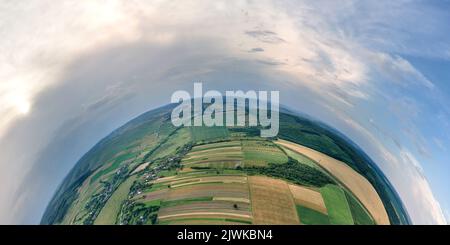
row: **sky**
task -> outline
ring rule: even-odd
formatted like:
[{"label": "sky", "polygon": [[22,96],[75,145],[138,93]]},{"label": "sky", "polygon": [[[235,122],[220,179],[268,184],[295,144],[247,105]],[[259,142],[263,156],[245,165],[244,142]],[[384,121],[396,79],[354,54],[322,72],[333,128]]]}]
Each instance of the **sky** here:
[{"label": "sky", "polygon": [[192,91],[194,82],[204,82],[204,89],[229,90],[280,90],[280,103],[312,116],[336,128],[358,144],[379,166],[398,192],[414,224],[446,224],[450,219],[450,153],[450,24],[450,1],[401,0],[397,1],[321,1],[135,1],[131,0],[85,1],[25,1],[1,1],[0,4],[0,125],[0,224],[37,224],[57,187],[80,157],[110,132],[141,113],[168,103],[173,92],[181,89]]}]

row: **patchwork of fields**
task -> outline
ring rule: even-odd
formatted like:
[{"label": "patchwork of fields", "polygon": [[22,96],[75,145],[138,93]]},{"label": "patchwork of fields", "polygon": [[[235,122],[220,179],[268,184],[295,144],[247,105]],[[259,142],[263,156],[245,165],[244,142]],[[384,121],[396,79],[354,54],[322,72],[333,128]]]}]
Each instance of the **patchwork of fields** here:
[{"label": "patchwork of fields", "polygon": [[183,165],[194,169],[209,168],[222,168],[231,169],[258,166],[266,166],[270,163],[277,164],[285,163],[289,160],[284,152],[274,144],[272,142],[263,140],[231,140],[229,141],[221,142],[195,146],[190,153],[185,156],[182,161]]},{"label": "patchwork of fields", "polygon": [[[208,171],[192,174],[181,173],[175,176],[162,178],[155,181],[151,188],[140,195],[135,197],[134,201],[155,209],[158,217],[157,224],[301,224],[354,224],[351,207],[343,189],[335,185],[331,185],[318,189],[304,187],[290,184],[286,181],[263,176],[250,176],[240,173],[234,173]],[[370,223],[371,218],[365,214]]]},{"label": "patchwork of fields", "polygon": [[[250,174],[245,171],[246,167],[258,168],[276,164],[285,164],[293,152],[288,153],[271,141],[263,140],[232,140],[194,145],[184,156],[181,161],[182,167],[168,176],[154,180],[138,195],[134,197],[133,201],[157,211],[153,212],[157,217],[155,224],[313,224],[374,224],[372,218],[354,196],[338,184],[329,184],[319,187],[298,185],[282,178],[275,178],[267,176]],[[320,169],[314,161],[301,154],[295,157],[303,162],[296,163]]]},{"label": "patchwork of fields", "polygon": [[291,150],[304,155],[311,159],[326,171],[335,177],[344,186],[359,199],[374,219],[377,224],[389,224],[389,218],[379,196],[374,188],[368,180],[344,163],[312,149],[288,141],[280,140],[276,143]]},{"label": "patchwork of fields", "polygon": [[[227,128],[217,127],[210,128],[194,127],[189,129],[185,128],[171,132],[172,137],[162,140],[160,145],[145,155],[140,154],[132,149],[117,154],[114,161],[95,172],[93,176],[85,181],[84,185],[97,183],[108,178],[117,178],[122,171],[123,165],[132,166],[130,174],[115,190],[97,214],[94,224],[273,224],[377,224],[361,202],[361,193],[355,193],[342,176],[342,172],[328,168],[303,151],[299,151],[295,144],[285,141],[273,141],[255,137],[248,137],[245,131],[235,130],[232,137]],[[71,219],[77,221],[77,215],[71,215]],[[149,160],[149,156],[157,157],[155,161]],[[134,164],[138,158],[141,164]],[[190,142],[197,142],[189,146]]]},{"label": "patchwork of fields", "polygon": [[356,224],[360,225],[371,224],[408,223],[407,216],[382,173],[370,167],[371,162],[363,153],[337,134],[311,120],[281,113],[280,118],[280,132],[277,138],[260,138],[261,127],[238,126],[234,127],[174,127],[170,119],[173,106],[167,106],[144,114],[114,131],[83,156],[62,184],[49,205],[42,221],[45,224],[265,224]]}]

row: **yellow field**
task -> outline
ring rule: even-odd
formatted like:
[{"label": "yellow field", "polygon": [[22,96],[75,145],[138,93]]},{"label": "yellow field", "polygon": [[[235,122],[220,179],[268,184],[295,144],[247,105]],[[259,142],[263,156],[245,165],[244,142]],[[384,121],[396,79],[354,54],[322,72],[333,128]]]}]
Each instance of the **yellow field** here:
[{"label": "yellow field", "polygon": [[145,163],[144,163],[138,166],[131,174],[134,174],[139,172],[145,169],[150,163],[151,162],[147,162]]},{"label": "yellow field", "polygon": [[294,200],[291,194],[287,183],[284,181],[267,177],[257,176],[248,176],[251,196],[251,201],[253,217],[253,224],[298,224],[300,223],[297,215]]},{"label": "yellow field", "polygon": [[295,204],[303,206],[320,212],[324,214],[327,214],[327,210],[324,201],[320,192],[312,190],[308,188],[296,185],[289,185],[289,188],[293,196],[295,203]]},{"label": "yellow field", "polygon": [[[211,175],[207,176],[197,176],[191,177],[181,176],[161,178],[153,183],[172,186],[141,194],[140,199],[143,203],[158,200],[162,201],[161,207],[158,213],[159,222],[174,224],[195,223],[199,221],[210,223],[228,223],[232,220],[238,220],[255,224],[301,224],[297,214],[296,205],[300,205],[327,214],[326,208],[320,193],[314,190],[288,183],[283,180],[262,176],[218,175]],[[163,205],[175,201],[176,205]]]},{"label": "yellow field", "polygon": [[190,212],[192,213],[162,215],[162,216],[157,217],[162,221],[173,220],[185,219],[189,218],[190,219],[195,219],[199,220],[205,218],[203,219],[214,218],[222,218],[226,219],[227,218],[231,218],[249,221],[251,220],[251,216],[250,215],[242,214],[226,213],[220,212]]},{"label": "yellow field", "polygon": [[390,224],[388,216],[379,195],[369,181],[346,164],[317,151],[288,141],[278,140],[276,143],[306,156],[315,161],[319,165],[336,178],[348,189],[355,195],[366,208],[374,219],[376,223],[381,225]]}]

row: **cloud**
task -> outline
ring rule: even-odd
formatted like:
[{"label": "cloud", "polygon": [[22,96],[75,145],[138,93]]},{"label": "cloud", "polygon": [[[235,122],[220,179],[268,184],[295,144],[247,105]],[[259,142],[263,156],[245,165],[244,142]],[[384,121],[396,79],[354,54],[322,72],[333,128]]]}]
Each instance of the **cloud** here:
[{"label": "cloud", "polygon": [[267,30],[255,30],[251,31],[247,31],[244,33],[258,40],[259,41],[266,43],[275,44],[285,42],[285,40],[284,40],[278,36],[277,35],[275,32]]},{"label": "cloud", "polygon": [[[386,145],[374,133],[352,118],[344,112],[328,106],[327,108],[351,129],[348,133],[354,135],[353,140],[363,145],[361,145],[384,171],[385,174],[398,192],[410,215],[414,224],[446,224],[445,217],[439,202],[435,197],[428,181],[425,176],[425,173],[421,163],[411,152],[402,146],[397,151],[393,149],[388,149]],[[375,123],[372,120],[371,124]]]},{"label": "cloud", "polygon": [[253,48],[248,51],[252,53],[259,52],[264,52],[264,49],[260,48]]},{"label": "cloud", "polygon": [[[407,207],[408,211],[413,212],[415,224],[448,224],[440,204],[434,196],[429,183],[426,178],[422,167],[419,162],[410,152],[404,149],[400,153],[401,159],[398,160],[393,168],[404,177],[404,181],[396,181],[399,189],[409,189],[411,192],[409,196],[404,193],[400,194],[404,202],[407,203]],[[423,210],[428,209],[425,211],[419,212],[416,210]]]},{"label": "cloud", "polygon": [[421,85],[429,89],[434,89],[436,86],[419,71],[414,67],[406,60],[397,55],[393,56],[385,53],[375,53],[373,58],[374,62],[378,67],[379,73],[385,75],[392,82],[397,83],[402,86],[407,86],[411,84]]}]

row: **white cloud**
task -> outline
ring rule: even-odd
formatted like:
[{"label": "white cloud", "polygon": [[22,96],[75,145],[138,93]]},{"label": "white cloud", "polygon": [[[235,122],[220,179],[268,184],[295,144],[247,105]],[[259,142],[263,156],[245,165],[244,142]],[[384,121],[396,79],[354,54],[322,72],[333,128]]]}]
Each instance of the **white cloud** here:
[{"label": "white cloud", "polygon": [[373,59],[374,63],[378,66],[378,70],[379,74],[386,76],[390,81],[394,82],[406,87],[411,84],[416,84],[424,86],[429,89],[433,89],[435,87],[433,83],[428,79],[419,71],[414,67],[406,60],[398,56],[392,56],[388,54],[384,53],[373,53]]},{"label": "white cloud", "polygon": [[399,194],[414,224],[446,224],[446,220],[438,200],[435,197],[428,181],[425,176],[424,170],[420,162],[411,152],[404,148],[398,149],[398,152],[391,148],[389,150],[380,138],[361,124],[353,119],[343,111],[327,106],[327,108],[351,129],[348,133],[354,135],[354,140],[363,147],[375,161],[380,166]]}]

